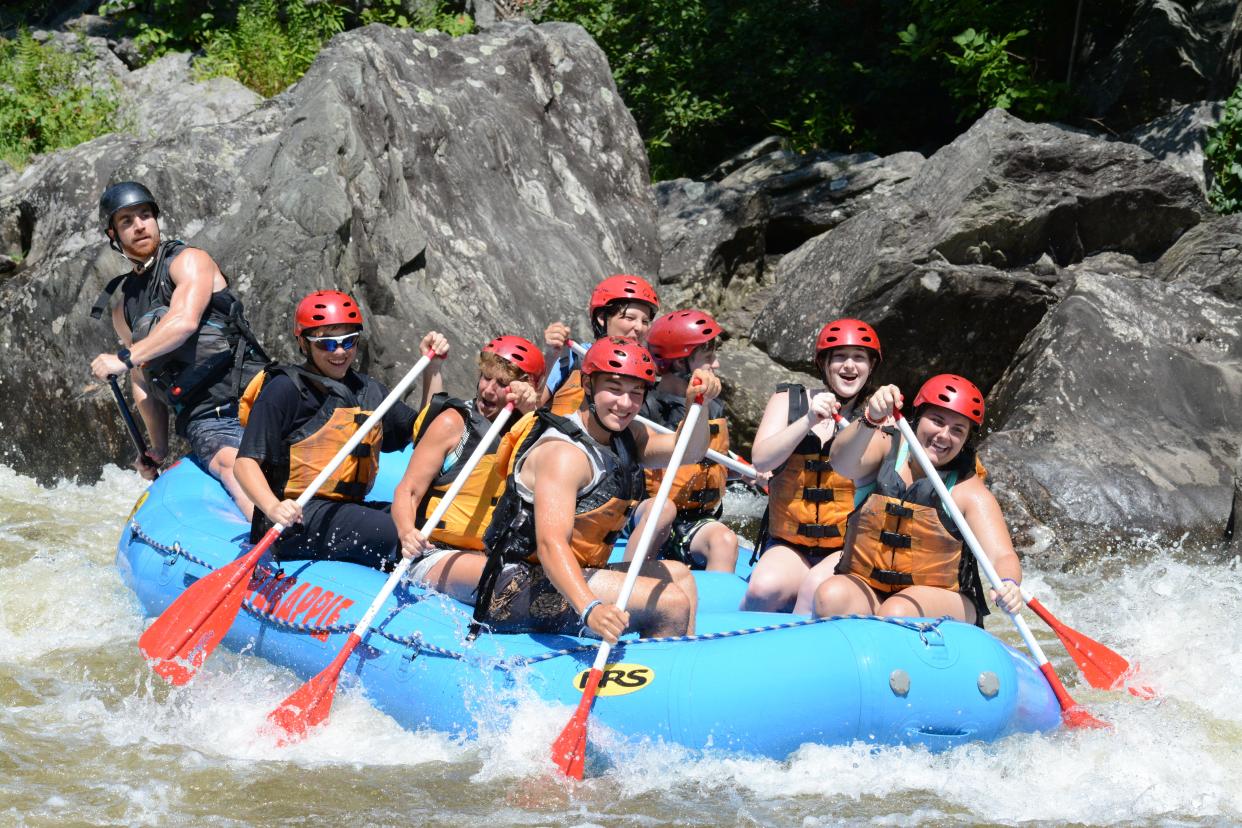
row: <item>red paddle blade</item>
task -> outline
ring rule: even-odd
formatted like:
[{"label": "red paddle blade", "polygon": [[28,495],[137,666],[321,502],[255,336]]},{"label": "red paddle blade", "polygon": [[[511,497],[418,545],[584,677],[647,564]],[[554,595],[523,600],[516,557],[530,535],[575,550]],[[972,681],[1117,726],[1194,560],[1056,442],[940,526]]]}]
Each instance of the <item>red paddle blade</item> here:
[{"label": "red paddle blade", "polygon": [[208,655],[219,645],[236,618],[249,587],[255,564],[266,548],[260,544],[245,556],[209,574],[192,585],[143,633],[138,642],[139,648],[156,673],[174,685],[183,685],[195,675]]},{"label": "red paddle blade", "polygon": [[[1134,672],[1128,661],[1117,653],[1099,642],[1067,626],[1054,616],[1038,599],[1032,598],[1027,604],[1056,634],[1090,685],[1098,689],[1115,690],[1124,685],[1126,677]],[[1157,695],[1152,688],[1144,686],[1125,686],[1131,694],[1144,699],[1153,699]]]},{"label": "red paddle blade", "polygon": [[588,719],[598,686],[603,674],[601,669],[592,669],[588,676],[582,697],[575,712],[552,746],[552,758],[555,765],[568,777],[582,780],[585,761]]},{"label": "red paddle blade", "polygon": [[1062,722],[1071,729],[1088,728],[1110,729],[1111,725],[1094,717],[1084,708],[1076,703],[1071,697],[1048,661],[1039,667],[1054,693],[1062,710]]},{"label": "red paddle blade", "polygon": [[351,633],[346,643],[331,664],[289,696],[268,716],[268,722],[275,728],[278,745],[282,747],[302,740],[312,728],[324,722],[328,717],[341,671],[345,662],[362,639],[355,633]]}]

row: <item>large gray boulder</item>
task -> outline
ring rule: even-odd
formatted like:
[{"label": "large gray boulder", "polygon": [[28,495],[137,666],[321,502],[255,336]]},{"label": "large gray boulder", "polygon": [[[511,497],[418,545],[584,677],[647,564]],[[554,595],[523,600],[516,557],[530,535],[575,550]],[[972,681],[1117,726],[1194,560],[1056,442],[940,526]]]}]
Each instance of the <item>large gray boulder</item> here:
[{"label": "large gray boulder", "polygon": [[1096,138],[1045,124],[1029,124],[995,109],[925,163],[899,193],[873,201],[871,207],[784,257],[776,271],[774,295],[752,330],[752,340],[776,360],[789,366],[808,367],[816,331],[825,321],[838,316],[859,316],[875,325],[885,346],[884,378],[910,388],[932,371],[949,370],[967,374],[986,390],[1002,373],[1026,335],[1063,293],[1062,268],[1100,251],[1119,251],[1146,262],[1157,258],[1208,211],[1197,183],[1135,146]]},{"label": "large gray boulder", "polygon": [[1200,101],[1181,106],[1154,120],[1135,128],[1123,136],[1124,140],[1139,145],[1158,158],[1193,178],[1205,193],[1209,185],[1204,153],[1209,131],[1220,123],[1223,107],[1220,101]]},{"label": "large gray boulder", "polygon": [[118,347],[110,328],[89,319],[87,311],[106,278],[123,269],[95,226],[96,200],[107,182],[132,178],[147,182],[160,200],[164,232],[207,248],[239,289],[262,340],[277,357],[292,357],[289,317],[296,299],[309,290],[332,287],[353,292],[369,319],[362,367],[391,382],[416,360],[419,337],[430,327],[448,332],[457,351],[445,367],[448,386],[465,392],[473,385],[475,348],[501,330],[537,337],[548,320],[559,316],[586,328],[584,299],[597,279],[614,272],[655,273],[660,248],[644,148],[633,120],[618,96],[603,53],[578,26],[500,24],[483,35],[459,38],[372,26],[334,37],[299,84],[241,118],[144,140],[131,136],[107,136],[32,164],[0,201],[1,238],[18,238],[21,267],[0,282],[0,300],[11,315],[0,336],[9,356],[0,403],[0,446],[13,465],[44,480],[61,475],[94,476],[104,462],[124,457],[119,423],[100,387],[86,380],[92,355]]},{"label": "large gray boulder", "polygon": [[1188,531],[1210,541],[1219,539],[1230,514],[1242,423],[1242,321],[1237,306],[1185,283],[1168,284],[1147,279],[1137,266],[1127,272],[1112,262],[1100,269],[1090,260],[1073,268],[1075,287],[1026,338],[1012,366],[991,394],[988,421],[1002,425],[983,442],[982,454],[1011,523],[1043,540],[1035,551],[1050,563],[1062,563],[1068,546],[1055,542],[1094,533],[1149,531],[1178,535]]},{"label": "large gray boulder", "polygon": [[1192,228],[1160,258],[1155,267],[1155,277],[1168,281],[1188,283],[1235,303],[1242,303],[1242,213],[1225,216],[1215,216]]},{"label": "large gray boulder", "polygon": [[264,101],[261,96],[231,78],[214,78],[198,82],[192,77],[191,56],[187,53],[170,53],[134,71],[127,71],[119,76],[123,90],[121,116],[137,135],[144,139],[155,139],[192,127],[228,122],[249,113]]}]

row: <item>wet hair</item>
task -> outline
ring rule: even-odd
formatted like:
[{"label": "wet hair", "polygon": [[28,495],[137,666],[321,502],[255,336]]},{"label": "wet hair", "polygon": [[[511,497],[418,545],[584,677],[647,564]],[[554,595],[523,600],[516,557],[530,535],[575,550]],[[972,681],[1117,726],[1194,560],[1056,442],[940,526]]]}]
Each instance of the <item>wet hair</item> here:
[{"label": "wet hair", "polygon": [[477,360],[480,371],[490,368],[504,376],[507,382],[511,382],[524,379],[530,379],[526,372],[508,360],[492,352],[481,352]]}]

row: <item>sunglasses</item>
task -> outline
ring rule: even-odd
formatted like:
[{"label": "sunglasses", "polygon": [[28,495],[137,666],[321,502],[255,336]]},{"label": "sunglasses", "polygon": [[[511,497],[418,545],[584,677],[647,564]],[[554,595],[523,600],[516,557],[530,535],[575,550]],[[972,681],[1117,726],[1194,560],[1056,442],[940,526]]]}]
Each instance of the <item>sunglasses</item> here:
[{"label": "sunglasses", "polygon": [[318,348],[329,353],[333,353],[339,348],[346,351],[352,350],[356,346],[361,335],[362,334],[358,332],[337,336],[309,336],[305,337],[307,341],[312,343]]}]

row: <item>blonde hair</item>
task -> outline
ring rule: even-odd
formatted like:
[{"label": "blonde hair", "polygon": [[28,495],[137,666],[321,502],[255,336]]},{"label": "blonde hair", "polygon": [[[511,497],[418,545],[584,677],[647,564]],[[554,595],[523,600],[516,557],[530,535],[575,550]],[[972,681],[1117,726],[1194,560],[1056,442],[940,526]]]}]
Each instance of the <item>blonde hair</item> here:
[{"label": "blonde hair", "polygon": [[478,360],[478,366],[481,371],[490,368],[504,376],[508,383],[528,377],[526,372],[506,359],[490,352],[480,352]]}]

